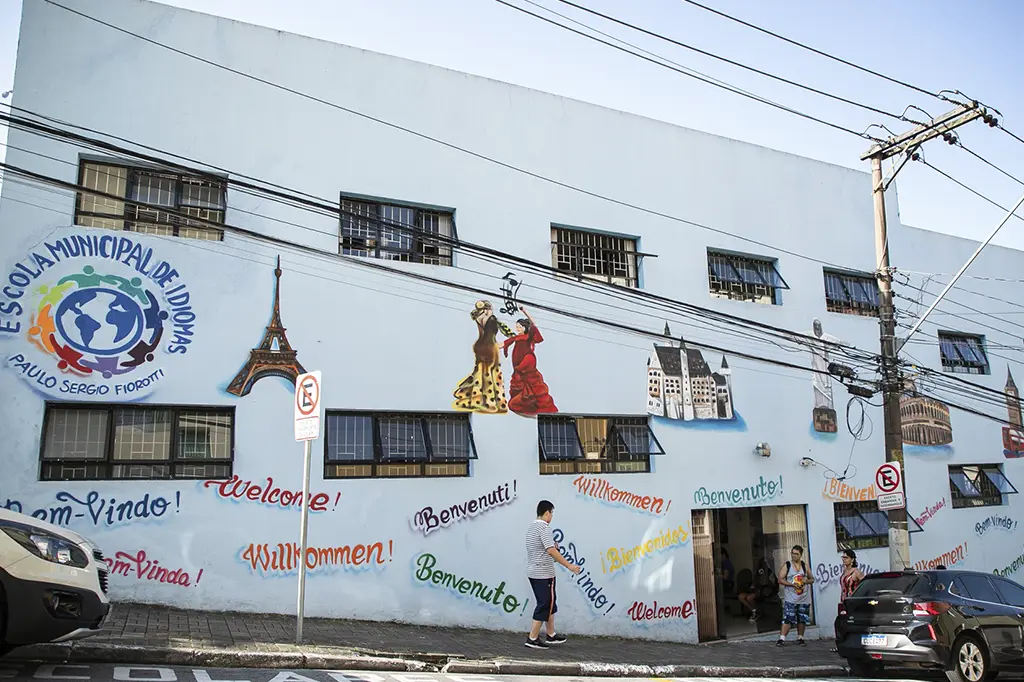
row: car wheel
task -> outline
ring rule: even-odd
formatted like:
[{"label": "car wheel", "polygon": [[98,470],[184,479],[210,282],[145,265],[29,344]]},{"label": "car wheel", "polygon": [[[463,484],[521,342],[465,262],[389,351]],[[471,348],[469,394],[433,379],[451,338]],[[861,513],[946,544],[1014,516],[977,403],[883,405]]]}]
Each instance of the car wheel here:
[{"label": "car wheel", "polygon": [[989,657],[982,644],[972,637],[963,637],[957,641],[952,651],[946,675],[950,682],[984,682],[992,677],[989,669]]},{"label": "car wheel", "polygon": [[884,665],[875,661],[856,658],[846,659],[851,675],[855,677],[869,677],[878,675],[882,672]]}]

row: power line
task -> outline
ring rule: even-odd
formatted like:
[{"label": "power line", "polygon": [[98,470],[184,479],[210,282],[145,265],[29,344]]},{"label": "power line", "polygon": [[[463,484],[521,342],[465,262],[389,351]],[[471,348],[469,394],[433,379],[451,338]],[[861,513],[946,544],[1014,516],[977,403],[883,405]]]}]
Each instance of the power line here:
[{"label": "power line", "polygon": [[[808,335],[663,297],[647,292],[586,280],[585,284],[605,295],[644,299],[644,305],[652,305],[646,301],[655,301],[661,306],[670,305],[674,311],[686,310],[696,315],[719,319],[728,323],[783,337],[787,340],[801,339],[805,342],[819,343],[819,340]],[[194,174],[194,169],[150,155],[34,122],[27,119],[0,114],[0,120],[7,120],[12,124],[65,142],[69,139],[97,150],[127,154],[161,166],[177,168]],[[272,200],[284,199],[294,206],[334,217],[345,213],[395,229],[410,231],[422,235],[423,231],[414,226],[378,219],[372,219],[343,210],[339,204],[329,203],[322,199],[307,200],[285,192],[271,191],[253,184],[242,182],[232,177],[226,180],[232,186],[240,187],[246,192],[257,191],[256,196],[267,196]],[[475,251],[529,268],[544,275],[564,279],[566,273],[558,269],[490,248],[430,233],[428,238],[459,249]],[[837,350],[851,356],[851,351],[862,353],[873,361],[877,356],[843,344],[832,345]],[[321,234],[337,236],[333,233],[274,218],[269,218]],[[204,165],[208,164],[174,154],[170,155]],[[209,176],[212,181],[225,182],[223,177]],[[227,169],[217,168],[231,175],[237,175]],[[86,192],[97,194],[91,189]]]},{"label": "power line", "polygon": [[[990,204],[1004,211],[1009,210],[990,198],[940,169],[927,161],[921,156],[918,161],[955,184],[968,191]],[[1024,217],[1014,213],[1012,216],[1020,220],[1024,221]]]},{"label": "power line", "polygon": [[[513,171],[593,198],[658,217],[692,226],[725,236],[821,264],[833,265],[825,261],[774,246],[757,240],[732,233],[604,195],[531,171],[441,139],[298,90],[185,51],[65,6],[53,0],[42,0],[48,4],[161,48],[239,76],[388,127]],[[846,130],[855,135],[866,137],[853,131]]]},{"label": "power line", "polygon": [[692,5],[768,35],[821,56],[904,87],[938,99],[944,99],[941,95],[917,86],[863,66],[789,38],[752,23],[743,20],[692,0],[682,0]]},{"label": "power line", "polygon": [[[877,142],[882,141],[851,129],[802,112],[787,106],[776,103],[759,96],[750,94],[742,90],[716,82],[706,77],[695,75],[664,63],[601,39],[525,9],[511,3],[506,0],[494,0],[510,8],[560,28],[613,48],[662,67],[726,90],[760,102],[792,114],[852,135]],[[53,0],[44,0],[51,3]]]},{"label": "power line", "polygon": [[[905,117],[804,84],[719,55],[633,24],[568,0],[558,0],[562,3],[606,20],[669,43],[697,53],[801,89],[847,104],[901,121],[908,121]],[[537,6],[530,0],[525,0],[531,4]]]},{"label": "power line", "polygon": [[[207,220],[167,208],[162,212],[183,220],[246,236],[253,240],[260,241],[338,262],[343,261],[360,267],[385,273],[391,276],[403,277],[488,297],[502,297],[501,293],[405,270],[398,269],[357,257],[347,257],[331,252],[263,234],[248,229]],[[566,317],[621,331],[658,339],[666,339],[664,334],[580,313],[576,313],[534,301],[521,301],[525,305]],[[0,161],[0,167],[11,173],[81,192],[145,208],[147,204],[111,194],[94,190],[87,187],[23,169]],[[742,352],[698,341],[687,341],[689,345],[722,354],[807,372],[832,376],[827,372],[804,366]]]},{"label": "power line", "polygon": [[[947,315],[958,318],[962,320],[994,331],[1013,336],[1010,332],[978,321],[967,318],[952,312],[946,311]],[[943,300],[978,314],[990,317],[994,317],[967,305],[946,297]],[[910,289],[935,297],[935,294],[925,288],[918,287],[908,283],[902,284]],[[1005,320],[1006,323],[1024,330],[1024,325],[1010,320]],[[922,305],[924,304],[910,297],[900,295],[900,297],[918,304]]]}]

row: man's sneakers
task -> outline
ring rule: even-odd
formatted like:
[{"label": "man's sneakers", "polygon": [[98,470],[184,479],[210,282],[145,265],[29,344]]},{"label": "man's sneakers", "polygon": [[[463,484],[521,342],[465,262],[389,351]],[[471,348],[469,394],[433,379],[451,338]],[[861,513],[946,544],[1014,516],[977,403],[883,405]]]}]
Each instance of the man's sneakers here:
[{"label": "man's sneakers", "polygon": [[526,647],[538,649],[545,649],[549,648],[549,645],[566,643],[567,639],[564,635],[557,634],[547,636],[545,640],[541,640],[539,636],[535,639],[528,638],[525,643]]}]

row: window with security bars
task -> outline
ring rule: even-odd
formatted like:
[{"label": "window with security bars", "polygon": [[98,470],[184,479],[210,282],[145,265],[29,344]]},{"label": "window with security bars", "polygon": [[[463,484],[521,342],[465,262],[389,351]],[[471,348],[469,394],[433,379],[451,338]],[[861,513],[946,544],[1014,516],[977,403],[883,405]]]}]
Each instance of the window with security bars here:
[{"label": "window with security bars", "polygon": [[645,473],[651,471],[650,456],[665,453],[649,426],[647,417],[603,416],[572,417],[571,416],[538,416],[539,473],[544,474],[606,473]]},{"label": "window with security bars", "polygon": [[452,244],[455,237],[454,219],[451,212],[424,209],[401,205],[353,199],[342,196],[340,203],[340,221],[339,254],[447,266],[452,266]]},{"label": "window with security bars", "polygon": [[552,265],[560,271],[580,277],[632,288],[638,288],[638,263],[643,254],[638,253],[636,239],[574,229],[555,227],[551,227]]},{"label": "window with security bars", "polygon": [[223,241],[223,231],[215,226],[225,223],[227,180],[215,180],[208,177],[106,163],[82,161],[79,171],[79,184],[86,189],[78,191],[74,223],[82,226],[215,241]]},{"label": "window with security bars", "polygon": [[980,336],[943,332],[939,331],[938,335],[942,370],[957,373],[982,374],[989,374],[989,364],[984,347],[984,337]]},{"label": "window with security bars", "polygon": [[[834,502],[834,515],[837,551],[842,551],[847,549],[858,550],[873,548],[888,547],[888,514],[879,509],[876,499],[868,501],[844,502]],[[923,530],[911,516],[907,515],[909,533],[921,532]]]},{"label": "window with security bars", "polygon": [[44,422],[40,480],[52,481],[143,479],[222,479],[232,475],[234,409],[181,406],[75,405],[62,404],[47,404]]},{"label": "window with security bars", "polygon": [[1004,496],[1019,492],[1005,476],[1001,464],[981,464],[979,465],[960,465],[948,467],[949,481],[953,508],[966,508],[982,506],[999,506],[1005,504]]},{"label": "window with security bars", "polygon": [[712,251],[708,249],[709,290],[714,297],[773,305],[781,304],[780,290],[789,288],[776,267],[777,261],[729,253]]},{"label": "window with security bars", "polygon": [[469,461],[477,456],[468,414],[458,413],[427,414],[398,413],[329,412],[326,416],[324,456],[324,479],[352,478],[451,477],[469,475]]},{"label": "window with security bars", "polygon": [[864,316],[879,317],[879,296],[876,278],[870,275],[824,270],[823,275],[827,310],[831,312]]}]

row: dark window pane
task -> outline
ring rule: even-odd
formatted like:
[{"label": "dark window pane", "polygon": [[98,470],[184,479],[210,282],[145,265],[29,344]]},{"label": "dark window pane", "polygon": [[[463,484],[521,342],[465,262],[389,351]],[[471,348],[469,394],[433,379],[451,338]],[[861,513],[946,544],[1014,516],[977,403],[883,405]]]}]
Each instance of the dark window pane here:
[{"label": "dark window pane", "polygon": [[114,422],[115,426],[113,459],[135,461],[139,460],[154,461],[162,461],[170,459],[171,428],[172,416],[170,410],[162,410],[127,408],[119,408],[114,410]]},{"label": "dark window pane", "polygon": [[381,461],[413,461],[426,460],[427,452],[423,429],[423,419],[418,417],[395,416],[397,417],[378,417],[378,425],[381,447]]},{"label": "dark window pane", "polygon": [[47,428],[44,440],[43,459],[105,459],[107,446],[109,411],[100,409],[71,409],[51,408],[47,420]]},{"label": "dark window pane", "polygon": [[1024,587],[1004,578],[992,577],[991,579],[995,585],[1002,599],[1003,603],[1020,608],[1024,608]]},{"label": "dark window pane", "polygon": [[987,577],[983,576],[965,574],[960,577],[960,579],[967,590],[971,599],[993,603],[1001,603],[1001,599]]},{"label": "dark window pane", "polygon": [[345,462],[374,461],[374,447],[373,420],[371,416],[357,415],[327,415],[327,439],[326,456],[328,461]]}]

